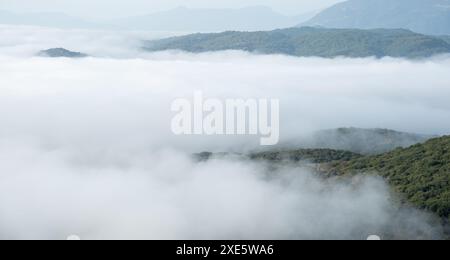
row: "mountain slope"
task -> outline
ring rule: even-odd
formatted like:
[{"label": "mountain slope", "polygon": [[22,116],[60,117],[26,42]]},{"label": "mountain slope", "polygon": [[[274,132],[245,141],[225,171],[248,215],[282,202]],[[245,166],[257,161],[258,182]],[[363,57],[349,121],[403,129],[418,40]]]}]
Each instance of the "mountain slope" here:
[{"label": "mountain slope", "polygon": [[329,164],[326,172],[329,176],[366,173],[375,173],[384,177],[394,188],[398,192],[405,195],[406,199],[420,208],[429,210],[436,213],[445,220],[450,221],[450,136],[433,139],[423,144],[418,144],[408,148],[400,149],[384,154],[376,156],[371,156],[354,159],[349,161],[336,162]]},{"label": "mountain slope", "polygon": [[450,44],[450,36],[442,36],[440,37],[439,38],[445,41]]},{"label": "mountain slope", "polygon": [[371,129],[349,128],[341,128],[337,129],[323,130],[314,133],[298,141],[293,140],[289,142],[291,146],[319,149],[325,148],[329,149],[350,151],[358,154],[369,155],[379,154],[391,151],[397,148],[401,147],[405,148],[416,144],[424,142],[432,138],[433,136],[406,133],[385,129]]},{"label": "mountain slope", "polygon": [[380,57],[390,56],[395,57],[420,58],[450,52],[450,44],[440,38],[418,34],[407,30],[395,29],[389,30],[385,29],[367,30],[343,29],[324,29],[305,27],[270,31],[250,32],[229,32],[206,34],[194,34],[147,42],[144,48],[149,51],[160,51],[176,49],[195,53],[212,51],[237,50],[268,54],[281,54],[299,56],[335,57],[339,56],[356,57],[367,57],[371,56]]},{"label": "mountain slope", "polygon": [[[220,159],[227,158],[243,160],[263,161],[274,167],[288,163],[294,163],[304,166],[308,166],[324,177],[344,178],[362,174],[370,174],[382,176],[398,194],[402,195],[403,200],[421,209],[429,210],[442,218],[447,229],[450,222],[450,136],[436,138],[405,148],[399,148],[384,154],[364,156],[351,152],[329,149],[276,149],[268,151],[247,154],[207,153],[196,154],[194,158],[199,161],[206,161],[210,159]],[[384,131],[384,135],[394,138],[399,136],[397,131],[379,130]],[[446,230],[447,234],[450,234],[450,230]],[[400,135],[402,140],[404,136]]]},{"label": "mountain slope", "polygon": [[323,11],[310,20],[300,25],[303,26],[318,26],[332,28],[357,28],[362,29],[385,28],[402,28],[425,34],[438,35],[450,34],[450,0],[351,0],[337,4]]}]

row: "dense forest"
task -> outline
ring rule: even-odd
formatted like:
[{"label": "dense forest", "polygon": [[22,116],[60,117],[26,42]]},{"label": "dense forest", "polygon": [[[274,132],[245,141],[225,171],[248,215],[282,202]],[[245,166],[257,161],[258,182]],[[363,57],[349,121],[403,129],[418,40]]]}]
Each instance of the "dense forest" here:
[{"label": "dense forest", "polygon": [[297,163],[310,166],[315,165],[312,169],[325,178],[343,178],[358,175],[377,175],[383,177],[391,186],[394,191],[399,194],[404,202],[434,213],[443,219],[446,224],[450,223],[450,136],[431,139],[426,142],[416,144],[406,148],[398,148],[382,154],[366,156],[347,151],[327,149],[310,149],[276,150],[243,154],[235,154],[221,153],[217,154],[206,152],[194,155],[197,160],[202,161],[213,159],[233,158],[242,160],[265,161],[273,166]]},{"label": "dense forest", "polygon": [[394,57],[417,58],[429,57],[437,54],[450,53],[450,44],[442,38],[418,34],[408,30],[400,29],[377,29],[371,30],[349,29],[330,29],[307,27],[269,31],[251,32],[236,32],[232,31],[220,33],[202,34],[194,34],[146,42],[144,48],[148,51],[180,50],[194,53],[229,50],[239,50],[257,53],[270,54],[280,54],[309,57],[313,56],[330,58],[339,56],[352,57]]},{"label": "dense forest", "polygon": [[329,176],[368,173],[381,175],[390,183],[395,190],[404,195],[407,200],[420,208],[434,212],[449,222],[450,214],[450,136],[433,139],[423,144],[419,144],[406,148],[400,148],[388,153],[374,156],[370,156],[358,158],[348,161],[332,162],[326,171]]}]

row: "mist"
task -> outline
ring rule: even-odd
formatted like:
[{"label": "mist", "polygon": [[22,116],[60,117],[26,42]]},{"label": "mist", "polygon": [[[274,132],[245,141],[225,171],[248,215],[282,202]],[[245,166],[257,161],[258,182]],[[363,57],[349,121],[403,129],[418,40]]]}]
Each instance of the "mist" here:
[{"label": "mist", "polygon": [[127,154],[129,165],[123,164],[96,165],[91,163],[69,160],[65,151],[45,151],[35,148],[7,145],[8,150],[1,149],[0,154],[5,160],[1,167],[0,200],[1,217],[0,221],[1,239],[62,239],[74,233],[84,239],[364,239],[371,233],[393,239],[439,238],[441,230],[429,216],[412,209],[399,209],[393,206],[387,186],[380,179],[362,178],[354,185],[336,182],[327,183],[305,169],[287,167],[276,172],[268,171],[264,165],[230,160],[220,160],[197,164],[183,154],[168,150],[156,153],[136,155]]},{"label": "mist", "polygon": [[[176,8],[182,6],[186,6],[190,8],[239,8],[251,6],[260,6],[262,5],[270,7],[280,12],[290,15],[295,15],[316,10],[327,7],[340,1],[341,0],[318,0],[314,1],[294,0],[285,0],[281,1],[267,0],[250,0],[242,1],[230,0],[224,1],[218,0],[214,1],[198,0],[185,1],[177,0],[164,0],[166,1],[154,0],[150,1],[146,0],[116,1],[112,4],[110,1],[98,0],[94,2],[90,1],[80,0],[76,1],[70,0],[56,2],[52,0],[41,0],[32,2],[23,0],[3,0],[0,4],[0,11],[2,9],[19,12],[60,12],[72,15],[84,17],[97,20],[139,15]],[[108,6],[108,8],[103,7]]]},{"label": "mist", "polygon": [[[418,61],[388,58],[346,59],[298,58],[273,55],[258,55],[235,51],[217,53],[193,54],[179,52],[145,53],[140,50],[139,41],[155,36],[138,34],[110,34],[106,32],[68,31],[29,27],[0,27],[0,156],[0,238],[62,239],[74,233],[86,239],[142,238],[159,239],[363,239],[372,234],[396,233],[401,238],[440,238],[440,228],[429,215],[410,208],[397,208],[396,199],[382,179],[363,177],[346,181],[322,179],[309,169],[290,165],[274,170],[264,164],[225,159],[199,163],[191,159],[191,153],[206,151],[242,151],[258,149],[259,139],[255,137],[174,136],[169,128],[172,115],[170,104],[176,98],[190,98],[197,89],[212,98],[279,98],[281,107],[281,140],[290,140],[316,130],[348,126],[367,128],[379,127],[424,134],[446,134],[450,132],[449,57],[439,57]],[[88,53],[93,57],[81,59],[49,58],[35,57],[34,53],[45,47],[65,47]]]}]

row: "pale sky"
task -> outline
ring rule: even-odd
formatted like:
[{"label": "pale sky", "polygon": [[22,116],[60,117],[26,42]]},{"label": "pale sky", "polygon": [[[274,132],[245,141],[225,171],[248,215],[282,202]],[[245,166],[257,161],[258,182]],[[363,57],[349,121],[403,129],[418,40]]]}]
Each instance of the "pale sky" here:
[{"label": "pale sky", "polygon": [[302,14],[324,8],[343,0],[0,0],[0,10],[5,10],[17,12],[39,12],[44,11],[59,12],[82,17],[97,18],[101,19],[106,18],[121,17],[145,14],[163,10],[170,9],[181,6],[196,8],[238,8],[248,6],[262,5],[270,7],[279,12],[290,15]]}]

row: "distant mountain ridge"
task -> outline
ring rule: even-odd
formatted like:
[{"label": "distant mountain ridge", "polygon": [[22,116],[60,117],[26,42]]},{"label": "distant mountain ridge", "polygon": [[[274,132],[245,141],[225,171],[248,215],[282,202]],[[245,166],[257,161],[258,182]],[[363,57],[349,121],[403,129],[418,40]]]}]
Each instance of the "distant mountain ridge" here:
[{"label": "distant mountain ridge", "polygon": [[100,27],[100,25],[96,23],[91,22],[75,17],[67,15],[62,13],[52,12],[30,13],[17,13],[6,11],[0,10],[0,24],[17,25],[22,25],[41,26],[45,27],[68,28],[89,28]]},{"label": "distant mountain ridge", "polygon": [[391,151],[397,148],[405,148],[416,144],[425,142],[430,139],[436,137],[436,136],[407,133],[386,129],[372,129],[350,128],[339,128],[337,129],[333,129],[318,131],[303,139],[306,140],[292,141],[289,142],[291,146],[320,149],[326,148],[329,149],[350,151],[357,154],[370,155],[379,154]]},{"label": "distant mountain ridge", "polygon": [[411,30],[418,33],[433,35],[450,35],[450,0],[349,0],[335,5],[326,9],[308,21],[300,24],[300,26],[318,26],[330,28],[354,28],[363,29],[386,28],[402,28]]},{"label": "distant mountain ridge", "polygon": [[262,6],[251,6],[247,7],[234,9],[213,9],[189,8],[181,7],[165,11],[155,12],[148,11],[148,14],[144,15],[119,18],[93,22],[61,13],[52,12],[34,13],[18,13],[0,10],[0,24],[41,26],[62,28],[101,29],[138,30],[164,31],[173,32],[212,32],[230,30],[252,31],[261,30],[270,30],[294,26],[300,22],[305,21],[313,17],[318,12],[310,12],[294,16],[289,16],[278,13],[268,7]]},{"label": "distant mountain ridge", "polygon": [[231,30],[247,31],[270,30],[295,26],[300,19],[305,21],[315,15],[311,13],[297,16],[288,16],[275,12],[271,8],[263,6],[252,6],[238,9],[197,9],[182,7],[160,12],[134,17],[129,17],[107,21],[107,23],[111,24],[118,28],[144,30],[202,32],[213,32]]},{"label": "distant mountain ridge", "polygon": [[443,39],[438,37],[424,35],[401,29],[378,29],[370,30],[348,29],[331,29],[307,27],[283,29],[271,31],[245,32],[230,31],[221,33],[199,34],[193,34],[185,36],[169,38],[145,43],[144,49],[150,51],[180,50],[194,53],[231,50],[238,50],[266,54],[282,54],[296,56],[313,57],[311,56],[330,58],[341,56],[350,57],[385,57],[424,58],[439,54],[450,53],[450,43]]}]

